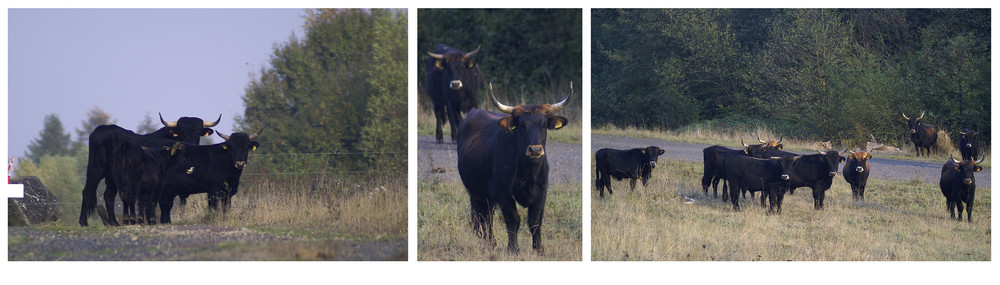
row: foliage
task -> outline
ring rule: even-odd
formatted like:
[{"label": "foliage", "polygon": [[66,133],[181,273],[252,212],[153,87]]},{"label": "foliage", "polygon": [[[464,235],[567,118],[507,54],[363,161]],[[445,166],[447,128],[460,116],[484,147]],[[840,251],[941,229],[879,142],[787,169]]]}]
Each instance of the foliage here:
[{"label": "foliage", "polygon": [[144,117],[144,118],[137,127],[135,132],[139,134],[146,134],[154,132],[159,129],[160,124],[157,124],[160,122],[154,122],[151,114],[147,112]]},{"label": "foliage", "polygon": [[256,154],[264,157],[255,160],[265,165],[266,171],[292,171],[303,172],[318,169],[332,169],[351,172],[361,168],[393,169],[405,167],[406,133],[406,39],[407,17],[404,11],[377,9],[322,9],[307,10],[304,40],[293,36],[287,42],[276,45],[271,60],[271,66],[263,69],[248,85],[244,97],[245,115],[237,118],[237,128],[241,131],[251,133],[263,130],[262,135],[256,139],[262,144]]},{"label": "foliage", "polygon": [[[562,99],[569,81],[575,81],[577,97],[582,83],[582,11],[577,9],[420,9],[417,27],[418,71],[418,90],[425,90],[427,53],[441,43],[468,52],[481,45],[481,50],[473,59],[480,66],[486,83],[493,83],[495,92],[500,100],[521,101],[528,103],[548,102]],[[580,100],[570,100],[570,108],[580,109]],[[504,95],[518,94],[520,98],[504,98]],[[484,96],[479,102],[489,102]],[[558,90],[556,94],[551,94],[553,89]],[[422,104],[430,104],[425,99]]]},{"label": "foliage", "polygon": [[77,141],[80,143],[87,143],[89,136],[98,126],[103,125],[116,124],[115,120],[111,119],[111,116],[97,106],[88,111],[86,120],[81,121],[81,128],[75,130],[78,137]]},{"label": "foliage", "polygon": [[46,116],[43,125],[43,130],[39,133],[39,137],[32,141],[29,145],[25,156],[35,163],[38,163],[43,156],[60,156],[67,155],[71,153],[70,147],[71,143],[70,135],[65,132],[61,122],[57,114],[51,114]]},{"label": "foliage", "polygon": [[43,155],[36,164],[33,160],[20,159],[14,169],[14,175],[18,177],[35,176],[52,192],[63,205],[63,215],[59,220],[75,222],[80,210],[80,192],[84,185],[84,173],[87,161],[88,148],[84,147],[71,154],[59,155]]},{"label": "foliage", "polygon": [[926,111],[925,121],[949,132],[954,139],[962,128],[979,131],[984,141],[989,141],[990,48],[989,9],[683,9],[661,10],[598,9],[593,11],[593,120],[595,124],[673,129],[706,120],[733,118],[737,115],[764,121],[774,129],[800,139],[832,140],[837,144],[863,146],[871,134],[890,144],[903,145],[907,140],[900,111],[914,117]]}]

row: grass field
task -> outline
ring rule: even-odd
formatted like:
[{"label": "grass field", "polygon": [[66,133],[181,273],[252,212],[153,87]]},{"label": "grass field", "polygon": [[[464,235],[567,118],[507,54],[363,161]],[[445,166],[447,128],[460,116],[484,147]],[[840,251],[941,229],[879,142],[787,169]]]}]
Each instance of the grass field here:
[{"label": "grass field", "polygon": [[470,208],[468,196],[464,187],[460,182],[421,181],[418,190],[418,260],[469,261],[494,260],[544,260],[575,261],[581,260],[582,232],[582,201],[580,193],[581,184],[550,185],[542,228],[543,243],[546,252],[541,256],[531,248],[531,239],[526,222],[527,212],[525,208],[518,207],[522,222],[518,235],[519,246],[521,250],[519,254],[510,254],[506,249],[507,237],[502,217],[498,211],[493,225],[497,248],[488,248],[482,240],[475,235],[470,223]]},{"label": "grass field", "polygon": [[629,192],[627,180],[611,182],[616,194],[600,198],[591,180],[592,218],[592,260],[664,260],[668,261],[703,260],[751,261],[757,260],[886,261],[959,260],[991,260],[991,189],[977,189],[972,223],[951,220],[946,210],[945,201],[936,183],[925,183],[918,179],[906,181],[869,180],[866,195],[866,202],[852,202],[849,186],[839,174],[827,194],[824,210],[814,211],[809,188],[799,188],[794,195],[786,195],[782,215],[769,214],[759,206],[759,200],[741,201],[744,211],[734,213],[730,204],[703,194],[700,185],[702,164],[661,158],[647,187],[638,186],[634,192]]}]

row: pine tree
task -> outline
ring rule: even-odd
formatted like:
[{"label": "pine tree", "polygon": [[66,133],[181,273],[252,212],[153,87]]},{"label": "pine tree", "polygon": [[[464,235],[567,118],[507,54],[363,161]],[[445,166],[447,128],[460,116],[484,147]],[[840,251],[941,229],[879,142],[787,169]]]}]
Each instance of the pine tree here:
[{"label": "pine tree", "polygon": [[110,118],[111,116],[95,105],[87,114],[87,119],[81,122],[81,128],[76,130],[78,144],[82,144],[87,143],[90,133],[94,131],[98,126],[103,125],[113,124],[116,122]]},{"label": "pine tree", "polygon": [[48,155],[55,156],[71,155],[70,147],[71,141],[70,134],[65,132],[61,122],[56,114],[50,114],[45,117],[43,130],[39,134],[38,138],[31,142],[25,156],[37,164],[41,158]]},{"label": "pine tree", "polygon": [[136,129],[136,134],[148,134],[154,132],[158,129],[158,125],[154,123],[150,113],[147,112],[143,120],[140,124]]}]

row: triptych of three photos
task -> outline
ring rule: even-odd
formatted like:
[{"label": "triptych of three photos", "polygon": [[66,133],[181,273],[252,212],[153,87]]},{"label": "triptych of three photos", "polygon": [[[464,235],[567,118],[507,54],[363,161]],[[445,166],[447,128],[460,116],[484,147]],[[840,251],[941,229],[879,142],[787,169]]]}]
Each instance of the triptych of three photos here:
[{"label": "triptych of three photos", "polygon": [[175,9],[115,10],[9,9],[8,154],[12,158],[10,183],[23,185],[23,195],[8,199],[7,261],[274,261],[299,260],[396,261],[991,261],[990,9]]}]

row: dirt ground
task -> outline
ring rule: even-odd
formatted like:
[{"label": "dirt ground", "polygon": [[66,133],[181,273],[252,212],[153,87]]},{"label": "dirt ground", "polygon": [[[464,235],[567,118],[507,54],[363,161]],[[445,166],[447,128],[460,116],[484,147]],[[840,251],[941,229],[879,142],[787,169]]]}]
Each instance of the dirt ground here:
[{"label": "dirt ground", "polygon": [[47,224],[33,227],[8,227],[8,261],[40,260],[103,261],[216,260],[264,261],[299,260],[382,260],[405,261],[407,257],[407,243],[405,238],[386,240],[360,240],[356,238],[325,236],[321,233],[311,234],[296,232],[268,232],[261,230],[205,225],[173,225],[109,227],[95,226],[83,228]]}]

